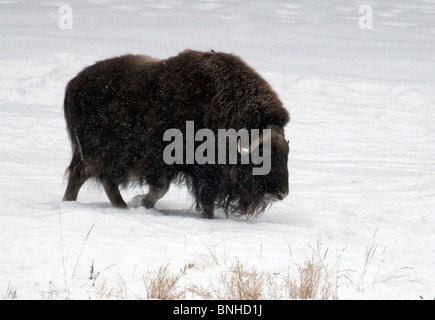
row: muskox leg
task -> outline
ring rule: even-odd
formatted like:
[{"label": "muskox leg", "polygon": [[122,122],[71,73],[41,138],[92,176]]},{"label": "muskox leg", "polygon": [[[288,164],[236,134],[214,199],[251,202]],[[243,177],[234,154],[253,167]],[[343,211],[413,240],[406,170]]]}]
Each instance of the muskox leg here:
[{"label": "muskox leg", "polygon": [[168,178],[167,174],[163,174],[157,181],[152,184],[154,185],[150,185],[148,194],[143,198],[141,205],[148,209],[154,207],[155,203],[165,195],[168,190],[170,186],[171,180],[172,179]]},{"label": "muskox leg", "polygon": [[62,200],[65,201],[76,201],[78,196],[79,191],[82,186],[87,179],[87,177],[85,178],[82,177],[78,174],[73,172],[69,174],[68,183],[65,193]]},{"label": "muskox leg", "polygon": [[103,187],[111,203],[114,207],[121,208],[127,208],[127,204],[124,201],[120,193],[118,186],[114,183],[108,180],[104,179],[101,180]]},{"label": "muskox leg", "polygon": [[196,201],[196,211],[202,211],[202,218],[212,219],[214,216],[214,205],[216,197],[216,191],[217,187],[214,187],[211,181],[208,181],[208,184],[194,177],[192,184],[192,193],[194,194]]},{"label": "muskox leg", "polygon": [[142,201],[142,205],[147,209],[152,208],[154,207],[156,202],[164,196],[169,188],[169,184],[166,188],[162,188],[150,187],[149,190],[148,194],[146,195]]},{"label": "muskox leg", "polygon": [[208,186],[201,189],[197,199],[197,203],[199,203],[202,209],[202,217],[208,219],[213,219],[214,217],[214,205],[216,197],[215,190],[216,189],[210,188]]},{"label": "muskox leg", "polygon": [[78,156],[74,155],[71,162],[70,166],[68,168],[68,184],[65,193],[63,197],[63,201],[76,201],[81,187],[89,177],[89,176],[85,171],[84,165]]},{"label": "muskox leg", "polygon": [[212,202],[213,203],[208,203],[204,205],[203,204],[202,211],[202,217],[208,219],[213,219],[214,217],[214,203]]}]

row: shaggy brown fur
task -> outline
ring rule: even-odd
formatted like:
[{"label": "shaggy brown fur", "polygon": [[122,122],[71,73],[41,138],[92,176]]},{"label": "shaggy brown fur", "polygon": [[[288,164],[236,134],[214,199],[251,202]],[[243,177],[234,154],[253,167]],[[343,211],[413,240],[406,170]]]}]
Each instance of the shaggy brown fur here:
[{"label": "shaggy brown fur", "polygon": [[[88,178],[93,178],[102,184],[112,204],[117,207],[127,207],[119,191],[119,186],[127,187],[132,184],[149,185],[149,192],[144,198],[142,204],[149,208],[166,193],[171,182],[177,180],[187,185],[206,218],[212,218],[214,207],[222,207],[227,214],[241,214],[254,215],[263,212],[272,199],[281,199],[288,194],[288,180],[287,159],[289,150],[283,129],[289,119],[289,115],[276,94],[265,80],[239,58],[231,54],[187,50],[164,61],[138,55],[128,55],[101,61],[85,69],[67,84],[64,105],[65,118],[72,147],[72,159],[68,170],[68,185],[63,200],[76,200],[81,186]],[[166,164],[163,160],[163,150],[169,144],[162,139],[165,131],[174,127],[185,133],[186,121],[194,121],[195,129],[208,128],[217,133],[217,129],[259,129],[272,128],[272,152],[271,173],[263,176],[252,176],[252,164],[247,165],[235,164]]]}]

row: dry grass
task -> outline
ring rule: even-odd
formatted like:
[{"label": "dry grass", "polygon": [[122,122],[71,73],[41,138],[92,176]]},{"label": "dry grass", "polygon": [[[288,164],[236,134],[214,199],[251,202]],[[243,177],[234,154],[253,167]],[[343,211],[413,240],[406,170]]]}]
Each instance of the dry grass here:
[{"label": "dry grass", "polygon": [[2,298],[5,300],[10,300],[17,299],[18,297],[17,293],[17,289],[9,282],[7,287],[6,292],[5,294],[2,294]]},{"label": "dry grass", "polygon": [[59,300],[60,298],[60,296],[58,290],[56,289],[55,288],[52,282],[50,281],[48,285],[49,288],[47,292],[44,292],[41,294],[43,299],[46,300]]},{"label": "dry grass", "polygon": [[[187,264],[177,272],[170,270],[169,265],[163,266],[156,271],[147,272],[143,277],[143,281],[147,299],[174,300],[190,297],[197,298],[227,300],[255,300],[278,299],[335,299],[334,290],[334,285],[324,263],[325,254],[322,259],[318,259],[315,255],[300,265],[296,265],[293,273],[281,274],[268,274],[261,272],[254,266],[248,266],[238,261],[229,266],[218,275],[215,281],[210,281],[209,285],[205,287],[197,286],[186,282],[186,276],[189,270],[196,266],[192,264]],[[127,286],[124,280],[120,277],[115,285],[103,277],[97,277],[99,273],[95,273],[92,262],[91,275],[87,282],[93,281],[91,285],[94,289],[95,299],[129,299],[127,292]],[[50,281],[48,291],[42,295],[42,299],[63,299]],[[3,299],[13,299],[17,298],[16,288],[9,284]],[[217,256],[213,255],[216,263],[218,262]],[[69,294],[64,298],[69,299]],[[182,278],[184,282],[180,285]]]},{"label": "dry grass", "polygon": [[325,264],[325,260],[327,252],[323,255],[313,255],[312,259],[307,259],[303,264],[295,266],[296,271],[290,272],[284,275],[267,274],[260,272],[254,267],[249,267],[237,261],[226,270],[220,274],[217,285],[212,284],[205,288],[195,286],[188,288],[191,292],[205,299],[236,300],[256,300],[279,299],[320,299],[324,300],[337,298],[336,291],[336,273],[332,273]]},{"label": "dry grass", "polygon": [[309,299],[322,300],[337,299],[337,291],[339,284],[339,279],[342,275],[343,271],[340,270],[340,262],[344,251],[339,255],[337,256],[335,265],[331,267],[326,263],[329,249],[323,249],[320,240],[318,240],[315,247],[310,246],[313,251],[312,257],[305,260],[302,264],[296,265],[296,272],[289,273],[285,278],[285,287],[287,291],[286,296],[291,299]]},{"label": "dry grass", "polygon": [[[411,281],[406,279],[410,274],[404,274],[405,270],[414,269],[411,267],[403,267],[387,273],[380,276],[380,265],[384,257],[386,247],[383,249],[381,254],[377,256],[378,248],[378,244],[376,238],[377,229],[376,229],[373,236],[371,244],[366,248],[365,260],[363,266],[356,288],[358,292],[366,292],[366,290],[370,288],[373,290],[376,284],[380,284],[391,285],[403,283],[405,281]],[[376,255],[378,260],[376,271],[373,271],[374,266],[376,258]],[[371,277],[367,277],[370,272],[372,275]]]},{"label": "dry grass", "polygon": [[297,276],[289,274],[285,277],[284,287],[286,291],[286,296],[291,299],[308,299],[323,300],[336,299],[336,282],[331,273],[323,263],[323,260],[317,260],[313,257],[307,260],[301,265],[297,266]]},{"label": "dry grass", "polygon": [[179,288],[178,285],[180,278],[186,275],[187,265],[177,273],[175,274],[168,269],[168,264],[164,267],[160,267],[158,271],[153,271],[148,273],[144,275],[143,279],[148,299],[154,299],[169,300],[180,299],[185,298],[186,291]]},{"label": "dry grass", "polygon": [[260,273],[253,267],[249,268],[238,261],[231,266],[227,272],[223,272],[219,279],[222,289],[220,290],[215,290],[215,295],[217,299],[226,300],[257,300],[262,298],[265,287],[266,277],[264,274]]},{"label": "dry grass", "polygon": [[[372,242],[367,248],[364,263],[355,283],[346,276],[354,270],[341,270],[340,264],[343,253],[337,255],[335,264],[331,267],[327,263],[328,249],[323,251],[320,240],[315,247],[311,247],[313,253],[311,257],[304,260],[300,263],[292,263],[286,273],[266,273],[258,270],[256,266],[244,264],[237,260],[229,266],[225,250],[224,260],[220,260],[216,250],[207,248],[210,258],[202,257],[201,262],[206,264],[187,264],[177,272],[173,272],[168,265],[160,267],[157,271],[150,271],[143,275],[143,282],[147,299],[173,300],[180,299],[189,299],[250,300],[291,299],[306,299],[321,300],[338,299],[338,287],[343,284],[354,286],[358,292],[364,292],[380,283],[387,285],[396,285],[404,282],[409,275],[404,273],[406,267],[381,275],[380,270],[380,265],[385,252],[385,247],[379,259],[378,245],[375,239],[376,231]],[[125,281],[118,275],[118,281],[109,281],[94,270],[94,265],[92,261],[89,280],[81,287],[91,286],[95,299],[130,299]],[[193,283],[189,278],[188,274],[191,269],[202,269],[217,268],[222,270],[204,286]],[[65,292],[65,296],[61,295],[50,281],[48,291],[42,294],[42,299],[69,299],[69,292]],[[9,283],[5,293],[0,296],[4,299],[18,299],[17,289]],[[134,296],[135,300],[144,298]],[[290,247],[291,262],[293,260]],[[113,266],[108,266],[104,271]]]},{"label": "dry grass", "polygon": [[116,286],[109,286],[106,278],[103,279],[95,284],[95,292],[97,299],[118,299],[125,300],[129,299],[127,292],[127,286],[123,279],[119,276]]},{"label": "dry grass", "polygon": [[[370,285],[367,284],[366,276],[370,266],[372,265],[373,259],[377,250],[378,246],[377,242],[375,240],[377,229],[374,233],[373,238],[371,244],[367,247],[366,251],[364,264],[361,273],[357,286],[357,291],[360,292],[364,292]],[[385,247],[382,254],[382,256],[383,256],[385,252]],[[376,282],[373,282],[373,286],[374,284]]]}]

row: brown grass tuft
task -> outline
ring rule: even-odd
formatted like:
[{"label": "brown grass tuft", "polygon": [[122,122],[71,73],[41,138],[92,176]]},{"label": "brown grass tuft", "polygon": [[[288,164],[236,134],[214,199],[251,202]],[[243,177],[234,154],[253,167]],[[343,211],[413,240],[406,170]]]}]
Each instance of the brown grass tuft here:
[{"label": "brown grass tuft", "polygon": [[222,273],[219,279],[224,291],[218,290],[215,293],[217,299],[226,300],[257,300],[262,298],[266,280],[266,275],[259,273],[254,267],[248,268],[238,261],[234,264],[233,264],[227,272]]},{"label": "brown grass tuft", "polygon": [[164,267],[160,267],[158,271],[151,271],[144,275],[143,279],[147,294],[148,299],[153,299],[170,300],[181,299],[185,298],[186,290],[182,290],[178,288],[177,284],[181,277],[185,276],[188,267],[186,266],[182,269],[181,269],[179,273],[175,274],[168,270],[168,264]]},{"label": "brown grass tuft", "polygon": [[308,299],[323,300],[336,299],[335,290],[336,292],[335,282],[330,273],[323,263],[323,260],[317,260],[314,256],[310,259],[308,259],[301,265],[297,266],[297,273],[295,277],[289,274],[284,278],[284,288],[287,298],[294,299]]},{"label": "brown grass tuft", "polygon": [[18,299],[17,290],[15,286],[13,286],[9,281],[8,286],[6,290],[6,293],[3,295],[2,296],[3,299]]}]

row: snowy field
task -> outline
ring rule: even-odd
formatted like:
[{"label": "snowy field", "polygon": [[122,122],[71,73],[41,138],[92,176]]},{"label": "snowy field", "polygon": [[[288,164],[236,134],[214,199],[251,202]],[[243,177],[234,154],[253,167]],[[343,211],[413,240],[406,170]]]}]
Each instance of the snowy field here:
[{"label": "snowy field", "polygon": [[[175,273],[188,266],[179,286],[208,286],[237,261],[275,278],[290,273],[314,255],[327,253],[324,262],[333,275],[335,299],[435,299],[435,4],[434,0],[342,1],[259,1],[200,0],[136,1],[91,0],[87,1],[24,1],[0,0],[0,299],[52,299],[147,298],[143,277],[165,265]],[[140,53],[159,58],[172,56],[187,48],[231,52],[241,57],[269,81],[292,115],[285,134],[290,141],[289,171],[291,192],[285,200],[274,205],[257,220],[227,219],[220,213],[215,220],[204,220],[194,209],[185,189],[173,187],[154,209],[113,209],[102,189],[92,185],[84,185],[77,203],[61,203],[65,188],[64,173],[71,156],[62,107],[65,84],[84,67],[98,60],[126,53]],[[130,203],[136,195],[148,192],[145,188],[123,190],[123,198]],[[203,298],[189,292],[185,298]],[[104,295],[112,289],[120,294]]]}]

